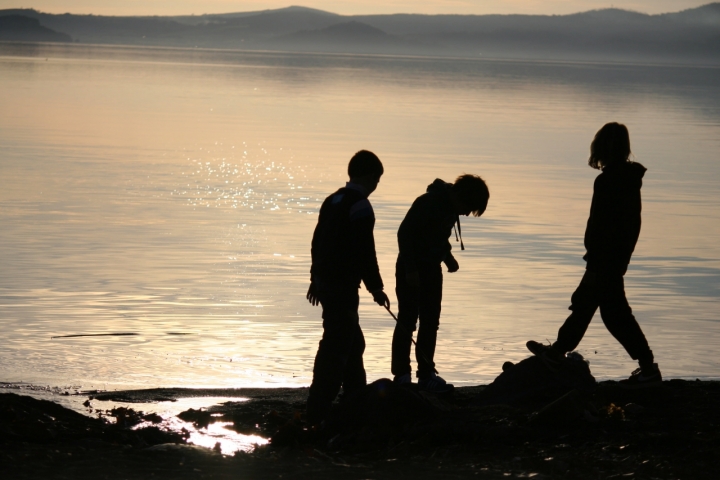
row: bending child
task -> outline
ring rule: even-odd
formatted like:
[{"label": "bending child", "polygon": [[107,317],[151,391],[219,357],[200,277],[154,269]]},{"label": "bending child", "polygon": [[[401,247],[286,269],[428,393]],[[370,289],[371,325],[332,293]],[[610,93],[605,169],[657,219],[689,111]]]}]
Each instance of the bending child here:
[{"label": "bending child", "polygon": [[371,152],[363,150],[356,153],[349,162],[348,173],[350,180],[345,186],[326,198],[321,207],[317,224],[312,241],[311,283],[307,295],[308,301],[313,305],[322,305],[323,333],[316,355],[307,405],[307,420],[312,425],[320,424],[326,417],[341,387],[346,395],[351,395],[366,386],[366,375],[363,362],[365,343],[358,316],[359,297],[358,292],[361,280],[379,305],[389,307],[390,303],[384,291],[377,261],[373,233],[375,221],[374,213],[368,197],[376,188],[384,171],[382,164],[377,156]]},{"label": "bending child", "polygon": [[[460,233],[459,215],[467,216],[472,213],[476,218],[484,213],[489,199],[489,190],[480,176],[466,174],[458,177],[453,185],[437,179],[427,187],[427,192],[416,199],[406,215],[398,230],[399,253],[396,265],[396,293],[398,301],[398,322],[393,333],[391,370],[396,383],[402,384],[412,382],[410,358],[412,337],[419,319],[416,350],[418,384],[421,389],[441,393],[450,391],[454,387],[436,374],[434,358],[441,307],[443,277],[441,263],[445,264],[450,273],[458,271],[459,266],[451,251],[449,238],[455,225]],[[461,248],[465,248],[460,237]]]},{"label": "bending child", "polygon": [[595,312],[599,308],[605,326],[639,365],[629,378],[620,382],[623,387],[634,388],[656,385],[662,381],[662,376],[648,343],[629,306],[624,289],[624,277],[639,236],[641,225],[641,193],[642,179],[646,170],[641,164],[629,160],[631,152],[628,131],[624,124],[608,123],[599,130],[591,143],[589,165],[603,172],[595,179],[590,212],[585,233],[586,261],[586,272],[571,299],[571,314],[559,330],[556,342],[550,346],[533,341],[527,342],[527,348],[534,354],[539,356],[552,370],[564,359],[566,353],[575,349],[583,337]]}]

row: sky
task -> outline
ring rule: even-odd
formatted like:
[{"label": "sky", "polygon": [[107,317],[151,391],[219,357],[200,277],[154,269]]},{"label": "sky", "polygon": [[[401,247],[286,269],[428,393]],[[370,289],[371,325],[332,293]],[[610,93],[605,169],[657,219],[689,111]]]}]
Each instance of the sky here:
[{"label": "sky", "polygon": [[420,2],[416,0],[0,0],[0,9],[11,8],[33,8],[42,12],[108,15],[174,15],[239,12],[281,8],[291,5],[300,5],[340,14],[379,14],[402,13],[442,14],[567,14],[596,9],[613,7],[653,14],[678,11],[711,3],[713,0],[630,0],[626,1],[600,0],[432,0]]}]

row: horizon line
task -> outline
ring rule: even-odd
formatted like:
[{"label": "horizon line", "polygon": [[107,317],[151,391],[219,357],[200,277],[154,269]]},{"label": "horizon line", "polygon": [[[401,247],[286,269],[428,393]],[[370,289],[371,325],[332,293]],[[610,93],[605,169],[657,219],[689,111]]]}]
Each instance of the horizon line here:
[{"label": "horizon line", "polygon": [[680,10],[652,14],[636,10],[617,7],[598,8],[578,11],[573,13],[549,13],[545,14],[537,13],[420,13],[406,12],[384,13],[364,13],[342,14],[303,5],[291,5],[284,7],[273,8],[257,10],[235,11],[208,13],[152,14],[111,14],[77,13],[67,11],[57,12],[45,11],[30,7],[12,7],[0,9],[0,11],[9,10],[30,10],[41,14],[56,15],[67,15],[109,17],[198,17],[218,15],[249,14],[256,14],[293,9],[301,9],[325,13],[342,17],[367,16],[392,16],[396,15],[437,16],[521,16],[554,17],[569,16],[586,13],[613,10],[649,16],[658,16],[698,9],[711,5],[720,4],[720,2],[709,2],[701,5]]}]

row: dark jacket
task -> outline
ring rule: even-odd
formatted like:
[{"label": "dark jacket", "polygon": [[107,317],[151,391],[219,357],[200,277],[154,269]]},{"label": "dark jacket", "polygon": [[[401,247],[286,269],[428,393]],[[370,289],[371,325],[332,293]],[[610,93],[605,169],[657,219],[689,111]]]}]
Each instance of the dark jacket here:
[{"label": "dark jacket", "polygon": [[319,290],[335,290],[351,288],[358,288],[362,279],[368,291],[375,291],[383,288],[383,284],[379,271],[373,235],[375,220],[374,213],[364,188],[355,184],[350,183],[326,198],[321,207],[317,225],[313,236],[311,252],[312,259],[311,274],[311,281]]},{"label": "dark jacket", "polygon": [[590,213],[585,234],[585,240],[587,269],[598,273],[625,274],[640,233],[641,225],[641,195],[642,179],[646,171],[646,167],[634,162],[625,162],[604,167],[602,172],[595,180]]},{"label": "dark jacket", "polygon": [[414,272],[423,264],[437,264],[452,256],[449,239],[454,225],[459,219],[449,194],[452,184],[437,179],[427,187],[427,192],[416,199],[407,213],[398,230],[399,258],[404,264],[406,272]]}]

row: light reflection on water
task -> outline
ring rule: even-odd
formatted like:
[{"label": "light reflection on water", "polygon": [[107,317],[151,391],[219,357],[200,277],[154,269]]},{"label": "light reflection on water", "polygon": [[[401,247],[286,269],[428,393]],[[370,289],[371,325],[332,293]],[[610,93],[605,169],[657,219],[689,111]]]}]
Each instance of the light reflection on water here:
[{"label": "light reflection on water", "polygon": [[[643,230],[627,279],[628,296],[666,376],[718,376],[720,269],[720,200],[716,194],[720,171],[714,160],[720,144],[720,78],[717,70],[477,62],[430,62],[425,60],[194,53],[191,65],[142,49],[143,62],[129,61],[124,49],[14,51],[0,49],[0,136],[0,225],[0,319],[4,333],[0,351],[0,378],[7,381],[82,385],[84,389],[168,386],[307,386],[320,333],[320,311],[304,302],[309,274],[309,244],[321,200],[344,183],[347,158],[361,147],[378,152],[387,172],[371,199],[377,214],[376,241],[386,288],[392,293],[397,227],[411,202],[436,176],[448,180],[462,172],[477,172],[487,179],[492,197],[486,215],[462,222],[467,250],[458,254],[461,271],[446,278],[437,363],[443,377],[460,384],[491,382],[504,361],[524,358],[526,339],[553,340],[584,266],[582,239],[595,173],[584,164],[592,135],[605,121],[618,120],[629,125],[636,159],[650,168],[645,181]],[[365,363],[370,378],[388,376],[392,319],[364,294],[360,313],[367,340]],[[618,378],[634,367],[597,318],[580,347],[598,378]],[[50,338],[131,331],[134,336]]]},{"label": "light reflection on water", "polygon": [[202,432],[198,431],[191,433],[188,439],[189,443],[208,448],[215,448],[218,443],[220,446],[220,452],[225,455],[231,455],[235,452],[240,451],[250,452],[258,445],[264,445],[268,443],[268,439],[254,435],[244,435],[235,433],[228,430],[227,426],[232,426],[232,422],[217,422],[211,424]]},{"label": "light reflection on water", "polygon": [[[212,449],[219,443],[220,454],[231,455],[238,451],[250,452],[258,445],[264,445],[268,443],[268,439],[257,435],[247,435],[238,433],[227,427],[232,427],[233,423],[220,421],[210,423],[206,428],[197,428],[190,422],[186,422],[176,417],[180,413],[192,409],[198,410],[229,401],[238,402],[247,401],[247,398],[205,397],[197,397],[195,398],[180,398],[173,402],[147,403],[133,403],[129,405],[124,405],[120,402],[113,402],[92,400],[93,407],[108,410],[120,406],[125,406],[146,414],[155,413],[163,417],[163,422],[154,425],[160,428],[180,432],[184,429],[189,432],[188,443]],[[133,428],[142,428],[153,425],[151,422],[145,422]]]},{"label": "light reflection on water", "polygon": [[227,456],[239,451],[250,452],[257,446],[269,443],[269,439],[256,435],[249,435],[238,433],[232,429],[233,422],[216,421],[205,427],[196,427],[193,423],[181,420],[177,415],[190,409],[205,410],[211,407],[228,402],[244,402],[250,399],[242,397],[218,397],[206,396],[182,397],[169,401],[150,402],[146,403],[140,402],[102,401],[93,398],[89,406],[85,403],[88,396],[82,393],[80,386],[45,386],[37,385],[0,383],[0,394],[5,392],[31,396],[38,399],[52,401],[79,413],[95,417],[100,412],[105,420],[112,423],[114,418],[105,414],[115,408],[124,407],[146,415],[154,413],[163,418],[160,423],[142,422],[132,428],[137,429],[153,426],[165,430],[188,434],[186,442],[211,449],[219,448],[219,452]]}]

